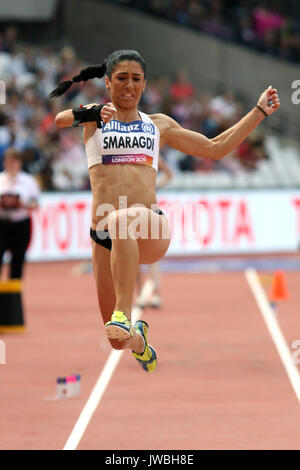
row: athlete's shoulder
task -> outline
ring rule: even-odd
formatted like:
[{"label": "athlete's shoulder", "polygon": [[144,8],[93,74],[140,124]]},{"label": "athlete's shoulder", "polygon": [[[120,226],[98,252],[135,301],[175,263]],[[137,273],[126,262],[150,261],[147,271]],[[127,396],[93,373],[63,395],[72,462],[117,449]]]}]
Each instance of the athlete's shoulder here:
[{"label": "athlete's shoulder", "polygon": [[167,115],[162,113],[157,113],[149,116],[151,119],[157,126],[161,131],[164,130],[170,129],[170,128],[175,126],[178,127],[179,125],[177,122]]},{"label": "athlete's shoulder", "polygon": [[173,123],[177,124],[176,121],[169,116],[165,114],[161,113],[156,113],[148,116],[154,121],[158,121],[162,122]]},{"label": "athlete's shoulder", "polygon": [[154,120],[152,121],[159,120],[163,120],[168,119],[168,116],[162,113],[157,113],[149,115],[148,115],[150,119]]}]

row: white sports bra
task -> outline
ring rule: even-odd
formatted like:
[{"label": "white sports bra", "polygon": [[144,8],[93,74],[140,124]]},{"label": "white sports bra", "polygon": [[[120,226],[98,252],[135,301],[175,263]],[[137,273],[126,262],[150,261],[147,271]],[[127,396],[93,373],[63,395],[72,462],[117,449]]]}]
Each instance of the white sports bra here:
[{"label": "white sports bra", "polygon": [[159,148],[160,134],[158,128],[149,117],[146,113],[138,112],[142,120],[133,121],[128,123],[112,120],[108,123],[103,125],[101,129],[97,128],[94,134],[87,142],[85,146],[89,168],[97,164],[141,164],[153,167],[157,171],[158,166]]}]

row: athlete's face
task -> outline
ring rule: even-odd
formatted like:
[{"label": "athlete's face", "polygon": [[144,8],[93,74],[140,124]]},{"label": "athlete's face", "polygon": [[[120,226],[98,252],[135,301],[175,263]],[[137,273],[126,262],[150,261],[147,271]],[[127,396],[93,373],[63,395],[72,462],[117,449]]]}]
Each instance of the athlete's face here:
[{"label": "athlete's face", "polygon": [[106,76],[106,88],[109,90],[111,99],[114,104],[124,108],[129,108],[137,106],[145,87],[146,82],[144,78],[144,73],[142,67],[138,62],[126,60],[118,63],[115,67],[111,75],[111,79]]}]

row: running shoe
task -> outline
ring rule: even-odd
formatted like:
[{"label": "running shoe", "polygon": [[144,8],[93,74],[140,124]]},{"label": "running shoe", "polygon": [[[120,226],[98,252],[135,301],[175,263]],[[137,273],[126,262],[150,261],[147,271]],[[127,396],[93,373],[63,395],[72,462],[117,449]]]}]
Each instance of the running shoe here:
[{"label": "running shoe", "polygon": [[155,351],[153,347],[149,345],[147,339],[149,325],[144,321],[140,320],[135,323],[134,327],[136,332],[141,335],[144,340],[145,346],[143,353],[137,353],[132,351],[133,356],[136,358],[142,368],[147,372],[152,372],[155,370],[157,363],[157,356]]},{"label": "running shoe", "polygon": [[124,313],[120,311],[114,311],[112,315],[111,320],[105,324],[106,334],[109,339],[115,339],[121,342],[125,341],[131,337],[131,323]]}]

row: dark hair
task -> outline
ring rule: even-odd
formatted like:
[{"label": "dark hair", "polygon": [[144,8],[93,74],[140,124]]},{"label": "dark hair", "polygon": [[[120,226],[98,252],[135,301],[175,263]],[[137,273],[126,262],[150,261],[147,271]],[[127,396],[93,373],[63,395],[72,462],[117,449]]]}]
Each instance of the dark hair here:
[{"label": "dark hair", "polygon": [[80,73],[72,78],[71,80],[67,81],[60,82],[57,88],[52,91],[49,95],[50,98],[60,96],[66,92],[70,88],[73,83],[77,83],[82,81],[86,81],[90,79],[97,78],[102,78],[106,74],[111,80],[111,75],[116,65],[120,62],[125,60],[134,61],[138,62],[141,66],[144,73],[144,78],[146,75],[146,62],[138,52],[134,50],[118,50],[109,55],[102,64],[90,66],[80,71]]}]

